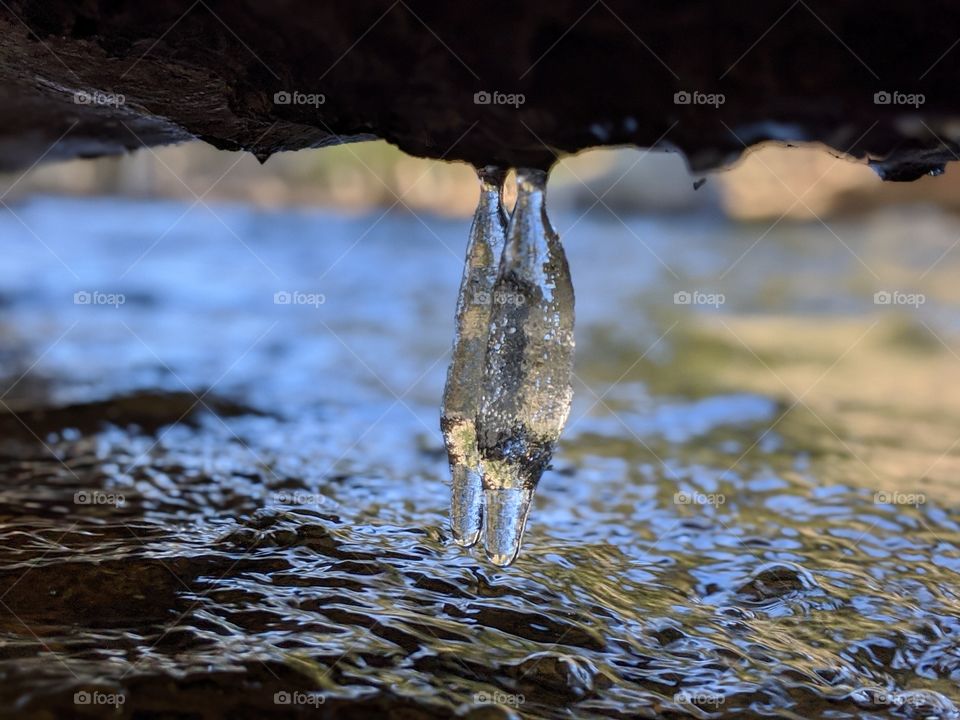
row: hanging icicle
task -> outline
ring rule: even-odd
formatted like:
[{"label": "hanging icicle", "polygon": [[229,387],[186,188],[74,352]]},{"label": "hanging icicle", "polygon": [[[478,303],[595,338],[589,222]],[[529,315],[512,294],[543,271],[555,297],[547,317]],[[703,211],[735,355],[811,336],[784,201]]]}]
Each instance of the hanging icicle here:
[{"label": "hanging icicle", "polygon": [[574,294],[564,250],[547,217],[545,202],[546,171],[520,168],[517,175],[518,200],[507,230],[507,238],[494,289],[480,406],[477,422],[477,438],[482,474],[486,552],[493,564],[509,565],[518,554],[534,491],[552,456],[554,446],[568,418],[572,397],[571,383],[574,351]]},{"label": "hanging icicle", "polygon": [[456,331],[443,399],[441,425],[452,475],[451,526],[454,540],[465,547],[477,543],[482,527],[482,492],[475,426],[481,395],[494,286],[505,241],[507,218],[502,203],[502,191],[506,170],[491,166],[478,171],[481,184],[480,198],[471,228],[456,314]]}]

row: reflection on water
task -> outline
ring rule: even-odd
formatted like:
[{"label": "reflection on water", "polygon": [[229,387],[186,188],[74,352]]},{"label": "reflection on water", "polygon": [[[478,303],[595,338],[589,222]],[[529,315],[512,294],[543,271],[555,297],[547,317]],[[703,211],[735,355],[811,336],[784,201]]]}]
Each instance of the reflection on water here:
[{"label": "reflection on water", "polygon": [[[526,717],[955,717],[960,671],[958,472],[960,468],[960,345],[956,320],[959,222],[936,214],[894,213],[831,225],[744,226],[700,218],[620,221],[602,216],[556,216],[578,290],[576,396],[567,431],[541,484],[522,557],[505,571],[451,542],[447,528],[447,469],[437,419],[465,233],[464,223],[396,215],[350,218],[327,214],[260,214],[241,208],[187,209],[177,204],[34,200],[9,212],[0,215],[5,264],[0,286],[0,411],[0,631],[0,715],[64,716],[241,717],[331,715]],[[874,304],[877,291],[925,294],[923,304]]]}]

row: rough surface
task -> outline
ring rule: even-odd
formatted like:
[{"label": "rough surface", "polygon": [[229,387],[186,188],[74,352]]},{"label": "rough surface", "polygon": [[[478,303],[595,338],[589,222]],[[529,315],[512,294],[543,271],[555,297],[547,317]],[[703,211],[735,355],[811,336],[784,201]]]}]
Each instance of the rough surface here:
[{"label": "rough surface", "polygon": [[[622,0],[532,2],[438,3],[413,0],[356,0],[348,4],[284,0],[159,0],[149,3],[48,0],[11,0],[0,6],[0,161],[5,169],[28,166],[49,149],[45,159],[95,155],[198,138],[221,148],[249,150],[264,158],[275,152],[374,137],[384,138],[412,154],[489,164],[547,166],[559,154],[599,145],[632,144],[682,150],[696,171],[721,166],[748,146],[765,140],[824,142],[837,151],[868,158],[889,179],[907,180],[938,170],[955,157],[960,130],[960,101],[954,88],[960,65],[960,6],[942,0],[919,3],[764,0],[639,3]],[[124,95],[124,105],[75,103],[77,91]],[[674,103],[676,92],[723,94],[723,105]],[[523,94],[523,104],[475,104],[475,92]],[[875,92],[923,94],[923,104],[875,104]],[[324,95],[324,104],[275,104],[276,92]]]}]

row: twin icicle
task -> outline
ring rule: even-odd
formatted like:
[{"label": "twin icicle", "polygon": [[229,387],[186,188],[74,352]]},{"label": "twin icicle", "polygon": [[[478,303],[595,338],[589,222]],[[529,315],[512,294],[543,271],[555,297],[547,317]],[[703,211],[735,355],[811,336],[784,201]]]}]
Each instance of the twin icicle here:
[{"label": "twin icicle", "polygon": [[547,174],[539,169],[517,170],[518,198],[509,221],[501,199],[506,170],[491,166],[478,171],[482,191],[471,229],[457,309],[455,341],[444,394],[441,423],[452,474],[451,523],[454,540],[465,547],[475,544],[483,534],[487,557],[496,565],[507,566],[517,557],[536,485],[549,463],[554,446],[568,418],[572,396],[574,293],[563,248],[547,217],[544,198]]}]

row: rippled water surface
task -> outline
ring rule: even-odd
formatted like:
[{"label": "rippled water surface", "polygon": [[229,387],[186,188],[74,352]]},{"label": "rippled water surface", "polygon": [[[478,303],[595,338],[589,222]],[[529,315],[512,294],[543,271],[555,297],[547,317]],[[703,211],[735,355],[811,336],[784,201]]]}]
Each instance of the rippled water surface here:
[{"label": "rippled water surface", "polygon": [[[3,262],[0,278],[0,714],[27,717],[450,717],[957,717],[960,665],[957,581],[960,564],[960,328],[957,323],[960,222],[930,209],[906,210],[823,224],[736,225],[705,217],[620,220],[603,215],[556,215],[578,291],[576,394],[569,426],[539,490],[521,558],[503,571],[453,544],[447,531],[447,470],[437,419],[468,222],[394,214],[263,213],[240,207],[193,208],[170,203],[37,199],[0,214]],[[923,292],[923,304],[874,304],[874,291]],[[275,304],[277,293],[289,292],[315,304]],[[691,292],[692,304],[674,304],[676,292]]]}]

